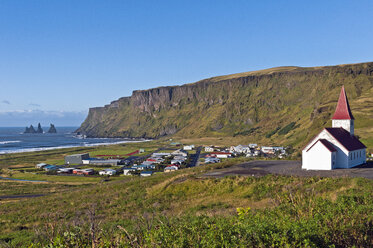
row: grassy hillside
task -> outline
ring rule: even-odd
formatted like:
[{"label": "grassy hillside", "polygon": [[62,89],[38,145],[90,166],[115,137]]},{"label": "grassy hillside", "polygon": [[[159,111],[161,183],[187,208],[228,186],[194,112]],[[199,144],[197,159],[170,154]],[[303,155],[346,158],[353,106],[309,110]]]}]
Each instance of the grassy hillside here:
[{"label": "grassy hillside", "polygon": [[[206,171],[230,164],[219,164],[208,167],[198,167],[167,174],[161,174],[148,178],[129,177],[121,181],[105,182],[79,188],[75,186],[68,190],[64,188],[44,197],[0,204],[0,246],[24,247],[33,242],[33,247],[40,247],[48,244],[52,247],[92,247],[93,242],[98,247],[234,247],[238,246],[267,247],[337,247],[372,247],[373,233],[373,181],[357,178],[306,178],[269,175],[264,177],[229,177],[218,179],[201,177]],[[6,185],[0,183],[0,191],[7,191],[1,187],[20,187],[19,182],[11,182]],[[28,184],[39,191],[49,185]]]},{"label": "grassy hillside", "polygon": [[282,67],[253,72],[234,74],[206,79],[192,84],[170,87],[163,87],[147,90],[133,92],[132,96],[119,99],[104,107],[90,109],[89,115],[79,130],[91,136],[106,137],[147,137],[156,138],[173,135],[178,138],[193,138],[210,137],[218,139],[228,137],[233,143],[260,142],[264,144],[279,144],[292,145],[299,148],[305,144],[308,140],[325,126],[331,125],[330,118],[335,109],[341,87],[345,85],[353,113],[356,119],[356,133],[372,150],[373,146],[373,98],[373,63],[321,67],[304,68],[298,67]]}]

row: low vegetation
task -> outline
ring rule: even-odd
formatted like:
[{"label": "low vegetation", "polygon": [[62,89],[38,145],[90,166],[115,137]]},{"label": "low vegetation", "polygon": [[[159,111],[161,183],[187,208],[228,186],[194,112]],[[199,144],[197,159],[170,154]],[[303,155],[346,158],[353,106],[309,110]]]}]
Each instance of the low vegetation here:
[{"label": "low vegetation", "polygon": [[278,134],[281,135],[285,135],[295,128],[296,128],[295,124],[297,123],[294,122],[292,122],[290,123],[283,128],[279,130]]},{"label": "low vegetation", "polygon": [[[0,247],[248,247],[373,247],[373,181],[360,178],[334,178],[282,176],[277,175],[215,178],[206,176],[206,173],[228,167],[251,160],[252,158],[241,157],[225,160],[221,163],[188,168],[170,173],[159,173],[147,178],[119,175],[111,177],[85,176],[67,176],[49,175],[34,168],[35,163],[44,162],[63,163],[64,154],[88,152],[93,155],[119,154],[124,155],[143,147],[147,151],[169,151],[169,141],[155,141],[139,144],[126,144],[88,148],[78,148],[0,156],[0,176],[16,179],[36,180],[44,182],[11,181],[0,179]],[[19,164],[24,156],[26,162]]]},{"label": "low vegetation", "polygon": [[[52,192],[50,187],[56,184],[30,184],[34,192],[42,192],[45,187],[51,194],[38,198],[26,199],[14,202],[0,203],[0,241],[4,245],[42,247],[102,247],[231,247],[243,246],[264,247],[334,247],[371,247],[373,238],[373,182],[367,179],[355,178],[307,178],[269,175],[262,177],[241,177],[207,178],[202,175],[213,169],[230,166],[236,162],[228,161],[224,163],[188,169],[166,174],[161,173],[149,178],[125,177],[120,181],[102,182],[82,187],[64,185]],[[9,183],[1,181],[0,192],[9,193]],[[12,182],[15,189],[20,186],[20,182]]]}]

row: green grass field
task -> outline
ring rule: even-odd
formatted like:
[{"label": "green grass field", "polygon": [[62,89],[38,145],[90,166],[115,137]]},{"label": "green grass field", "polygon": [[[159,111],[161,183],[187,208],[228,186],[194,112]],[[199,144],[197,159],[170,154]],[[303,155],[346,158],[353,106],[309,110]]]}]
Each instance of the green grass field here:
[{"label": "green grass field", "polygon": [[[41,194],[45,196],[33,198],[0,199],[0,247],[89,247],[272,247],[373,247],[373,181],[360,178],[332,178],[283,176],[269,175],[262,177],[241,177],[207,178],[201,175],[209,171],[227,167],[250,160],[246,158],[225,159],[222,163],[180,170],[172,173],[160,173],[148,178],[125,176],[115,176],[106,181],[101,177],[67,176],[46,175],[43,171],[34,169],[34,161],[44,162],[66,154],[82,152],[72,149],[44,153],[24,154],[25,159],[32,158],[32,163],[23,160],[21,164],[14,163],[7,168],[3,167],[0,172],[0,176],[31,180],[46,180],[48,183],[23,182],[0,180],[0,196],[11,195],[26,195]],[[132,145],[95,148],[95,154],[132,151],[137,145]],[[141,145],[149,151],[165,144],[153,142]],[[21,159],[20,154],[7,155],[7,160],[11,161],[13,156],[16,160]]]},{"label": "green grass field", "polygon": [[[116,242],[126,247],[152,247],[156,246],[179,247],[197,247],[202,244],[216,246],[274,246],[278,247],[297,246],[350,246],[354,244],[365,247],[372,246],[369,225],[373,220],[373,200],[371,196],[373,189],[373,181],[356,178],[306,178],[279,176],[251,177],[230,177],[218,179],[200,178],[201,173],[219,166],[214,165],[183,170],[173,173],[157,175],[149,178],[129,177],[126,181],[101,183],[82,187],[75,186],[70,190],[62,190],[43,197],[11,202],[0,205],[0,222],[3,228],[0,232],[0,240],[16,246],[32,243],[42,246],[51,243],[61,247],[70,246],[75,243],[80,247],[89,247],[95,239],[99,247],[112,247]],[[94,238],[88,226],[97,225],[97,230]],[[77,239],[72,240],[71,234]]]}]

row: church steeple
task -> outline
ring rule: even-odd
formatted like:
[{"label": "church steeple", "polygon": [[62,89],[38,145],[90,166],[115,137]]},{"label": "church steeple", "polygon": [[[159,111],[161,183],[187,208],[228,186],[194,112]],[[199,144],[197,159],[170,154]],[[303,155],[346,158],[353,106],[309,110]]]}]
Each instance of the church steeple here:
[{"label": "church steeple", "polygon": [[342,87],[339,98],[335,113],[334,114],[332,118],[332,120],[354,120],[354,118],[351,112],[347,97],[344,87],[343,85]]},{"label": "church steeple", "polygon": [[336,110],[332,118],[332,127],[341,127],[345,129],[350,132],[351,135],[354,135],[354,118],[351,111],[345,89],[343,85],[342,87],[337,105]]}]

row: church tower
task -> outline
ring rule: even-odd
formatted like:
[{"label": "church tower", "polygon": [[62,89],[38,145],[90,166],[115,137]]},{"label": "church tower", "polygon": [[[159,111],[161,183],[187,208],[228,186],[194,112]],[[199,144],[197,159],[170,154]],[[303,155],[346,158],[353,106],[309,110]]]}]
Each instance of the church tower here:
[{"label": "church tower", "polygon": [[336,110],[332,118],[332,127],[335,128],[341,127],[350,132],[351,135],[354,135],[354,118],[351,112],[344,86],[342,86]]}]

